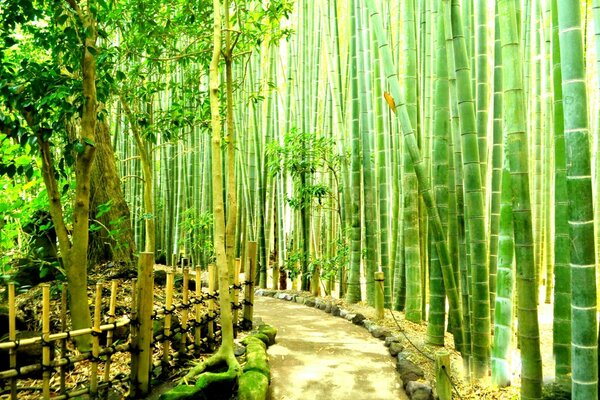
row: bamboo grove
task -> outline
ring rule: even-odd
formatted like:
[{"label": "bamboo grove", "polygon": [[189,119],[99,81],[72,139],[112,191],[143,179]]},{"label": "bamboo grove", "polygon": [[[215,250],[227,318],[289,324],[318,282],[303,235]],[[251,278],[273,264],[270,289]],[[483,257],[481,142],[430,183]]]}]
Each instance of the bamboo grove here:
[{"label": "bamboo grove", "polygon": [[[375,301],[375,272],[384,272],[384,307],[403,312],[407,320],[427,324],[427,342],[432,346],[455,345],[471,378],[509,386],[514,370],[520,371],[521,398],[541,399],[542,381],[550,376],[576,399],[598,398],[598,266],[600,250],[600,0],[404,0],[226,1],[220,13],[213,12],[219,1],[99,1],[95,16],[107,29],[99,29],[98,80],[101,114],[98,125],[109,126],[138,251],[155,252],[159,261],[205,266],[215,261],[232,271],[235,256],[246,262],[248,241],[258,242],[257,279],[261,287],[291,288],[342,297],[351,303]],[[538,311],[547,303],[552,311],[552,365],[543,365]],[[213,233],[216,224],[227,231],[225,242]],[[445,332],[451,333],[455,343],[445,343]]]},{"label": "bamboo grove", "polygon": [[[502,387],[511,383],[511,353],[518,339],[521,356],[521,392],[523,399],[540,398],[543,376],[551,376],[578,400],[597,397],[597,275],[598,250],[599,130],[600,3],[553,0],[490,1],[416,0],[396,2],[368,0],[319,1],[280,5],[287,8],[285,17],[276,20],[255,47],[232,57],[232,114],[225,124],[235,139],[234,185],[222,188],[237,207],[234,255],[245,258],[245,240],[258,241],[260,286],[281,287],[290,278],[294,288],[343,297],[350,302],[374,302],[374,272],[385,273],[385,307],[403,311],[410,322],[427,321],[427,343],[443,347],[445,329],[451,332],[472,379],[485,379],[491,372],[492,382]],[[183,255],[195,264],[206,265],[212,258],[211,152],[207,126],[172,123],[191,118],[188,109],[201,110],[206,95],[193,96],[189,84],[206,88],[207,69],[163,57],[160,72],[148,75],[143,103],[122,97],[113,104],[113,126],[123,177],[141,176],[140,161],[154,166],[152,200],[156,209],[156,234],[156,250],[173,263]],[[542,370],[538,306],[553,303],[553,371]],[[157,120],[167,115],[171,122],[155,133],[152,141],[137,144],[125,139],[122,132],[136,129],[141,114]],[[135,215],[135,232],[141,236],[150,209],[144,210],[142,184],[134,179],[125,179],[125,189]],[[256,22],[253,12],[241,18],[234,6],[233,31],[241,30]],[[141,69],[142,56],[131,65]],[[223,165],[233,156],[227,152]]]}]

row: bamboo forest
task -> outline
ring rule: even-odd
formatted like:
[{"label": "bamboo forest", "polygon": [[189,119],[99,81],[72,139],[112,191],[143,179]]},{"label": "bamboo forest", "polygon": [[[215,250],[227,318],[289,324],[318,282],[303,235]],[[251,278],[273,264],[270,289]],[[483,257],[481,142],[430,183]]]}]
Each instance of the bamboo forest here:
[{"label": "bamboo forest", "polygon": [[[600,0],[0,0],[0,399],[66,398],[262,399],[598,399],[600,215]],[[322,335],[341,334],[346,347],[354,324],[362,327],[361,348],[377,337],[392,369],[361,375],[372,359],[346,351],[355,363],[339,358],[330,378],[322,369],[333,343],[303,355],[306,374],[284,361],[300,354],[285,344],[301,339],[306,350]],[[308,305],[352,321],[339,328],[333,317],[311,311]],[[392,381],[389,394],[375,384],[384,378]],[[409,364],[421,371],[409,379],[402,368]],[[333,325],[317,325],[315,336],[307,334],[311,320]]]}]

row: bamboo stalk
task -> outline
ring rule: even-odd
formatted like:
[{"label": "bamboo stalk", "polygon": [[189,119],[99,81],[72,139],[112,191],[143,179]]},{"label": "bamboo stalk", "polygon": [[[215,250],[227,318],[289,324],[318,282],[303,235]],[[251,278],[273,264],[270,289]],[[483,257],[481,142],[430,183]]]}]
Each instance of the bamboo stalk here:
[{"label": "bamboo stalk", "polygon": [[43,381],[43,397],[45,400],[50,398],[50,372],[49,368],[50,362],[50,347],[48,342],[48,338],[50,333],[50,308],[49,310],[50,302],[50,288],[49,284],[42,284],[43,303],[42,306],[42,337],[44,341],[42,349],[42,359]]},{"label": "bamboo stalk", "polygon": [[249,261],[247,265],[247,269],[245,272],[245,296],[243,318],[244,324],[248,327],[252,327],[253,313],[254,289],[254,279],[253,281],[256,266],[257,250],[257,242],[253,241],[247,242],[248,248],[248,255]]},{"label": "bamboo stalk", "polygon": [[[61,295],[61,328],[64,332],[68,330],[67,323],[67,283],[64,283],[62,288]],[[66,392],[66,382],[65,384],[66,376],[66,371],[63,365],[60,368],[60,393],[63,394]],[[65,357],[67,352],[66,345],[66,340],[60,340],[60,352],[61,358]]]},{"label": "bamboo stalk", "polygon": [[[111,284],[111,292],[109,308],[108,321],[109,324],[114,322],[116,318],[115,316],[116,302],[116,296],[118,284],[118,280],[113,280]],[[104,381],[107,382],[110,380],[110,373],[111,359],[110,355],[108,355],[105,362],[104,371]],[[107,332],[106,347],[112,346],[113,340],[114,330],[110,330]]]},{"label": "bamboo stalk", "polygon": [[92,337],[92,357],[90,379],[90,397],[93,399],[97,397],[98,393],[98,362],[100,347],[99,340],[99,336],[102,331],[100,330],[102,298],[102,283],[96,283],[96,290],[94,312],[94,321]]},{"label": "bamboo stalk", "polygon": [[[235,261],[234,279],[233,282],[234,286],[233,297],[233,301],[235,308],[233,311],[233,319],[234,333],[234,337],[237,336],[237,327],[239,316],[239,312],[237,308],[239,300],[239,290],[238,288],[240,284],[240,279],[239,275],[240,275],[241,262],[240,258],[236,258]],[[275,265],[273,268],[275,269]]]},{"label": "bamboo stalk", "polygon": [[[16,341],[16,318],[15,295],[15,284],[11,282],[8,287],[8,296],[9,318],[9,341]],[[17,362],[17,353],[16,349],[12,348],[9,351],[9,365],[11,369],[16,368]],[[13,378],[10,381],[10,388],[11,400],[17,400],[17,380]]]},{"label": "bamboo stalk", "polygon": [[181,335],[180,348],[179,352],[182,356],[185,353],[187,333],[186,333],[188,325],[188,316],[189,294],[189,269],[186,267],[184,267],[183,272],[183,282],[182,305],[182,309],[181,326],[184,333]]},{"label": "bamboo stalk", "polygon": [[[217,272],[216,268],[214,264],[208,264],[209,284],[209,289],[208,287],[210,297],[208,303],[208,308],[209,318],[215,317],[215,302],[213,297],[216,293],[216,288]],[[214,321],[210,320],[208,323],[208,341],[210,345],[214,339]]]},{"label": "bamboo stalk", "polygon": [[162,357],[162,361],[165,365],[169,363],[169,351],[171,340],[170,341],[172,318],[171,311],[173,296],[174,275],[174,271],[168,271],[166,278],[166,301],[165,305],[164,328],[164,339],[162,343],[163,352]]},{"label": "bamboo stalk", "polygon": [[153,306],[153,275],[154,253],[145,252],[141,252],[139,257],[138,278],[139,280],[136,293],[137,314],[139,325],[139,330],[137,342],[137,352],[136,357],[140,357],[137,362],[136,380],[132,382],[132,395],[141,398],[148,394],[150,390],[151,356],[152,328],[152,322],[151,318]]},{"label": "bamboo stalk", "polygon": [[[201,319],[202,314],[201,305],[199,302],[197,302],[195,312],[196,324],[194,336],[194,342],[196,346],[200,346],[202,341],[201,334],[201,327],[197,324]],[[195,284],[196,284],[195,288],[196,298],[201,299],[202,298],[201,277],[201,270],[199,266],[196,266],[195,271]]]}]

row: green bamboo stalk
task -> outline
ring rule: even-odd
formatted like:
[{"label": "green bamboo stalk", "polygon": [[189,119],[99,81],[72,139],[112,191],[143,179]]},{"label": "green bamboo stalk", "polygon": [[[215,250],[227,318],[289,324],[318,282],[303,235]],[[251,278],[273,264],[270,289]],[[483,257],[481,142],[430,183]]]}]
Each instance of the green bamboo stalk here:
[{"label": "green bamboo stalk", "polygon": [[474,103],[471,91],[470,70],[463,31],[460,4],[458,0],[444,0],[450,9],[454,48],[454,56],[457,84],[457,98],[459,106],[461,133],[461,143],[463,151],[463,163],[465,198],[465,207],[468,211],[467,220],[471,268],[473,277],[473,372],[476,378],[482,378],[488,375],[490,361],[490,331],[489,274],[485,217],[481,175]]},{"label": "green bamboo stalk", "polygon": [[512,189],[510,172],[508,168],[508,163],[506,159],[501,178],[501,195],[499,241],[499,248],[497,260],[497,286],[498,292],[495,300],[494,337],[492,352],[492,383],[501,387],[509,386],[511,382],[511,374],[509,362],[510,345],[513,331],[513,287],[514,283],[513,270],[513,263],[515,258],[513,217],[512,208]]},{"label": "green bamboo stalk", "polygon": [[[444,231],[448,229],[448,139],[450,124],[448,68],[446,53],[445,30],[443,10],[440,3],[434,14],[436,22],[436,41],[435,88],[434,103],[435,101],[432,175],[435,199]],[[445,298],[442,273],[438,255],[436,249],[431,248],[429,314],[427,334],[427,342],[434,345],[444,346]]]},{"label": "green bamboo stalk", "polygon": [[[357,37],[356,19],[351,17],[350,20],[350,30],[351,34],[350,43],[350,100],[351,120],[349,126],[351,130],[352,145],[351,146],[351,175],[352,199],[351,222],[352,220],[351,235],[351,243],[350,262],[348,274],[348,289],[346,295],[346,300],[350,303],[356,303],[361,300],[360,279],[361,249],[361,195],[362,191],[361,187],[360,154],[361,149],[360,134],[360,113],[358,93],[358,81],[359,77],[357,71],[358,66]],[[357,11],[354,6],[356,0],[350,0],[350,9],[353,14]]]},{"label": "green bamboo stalk", "polygon": [[598,327],[596,301],[596,285],[590,284],[596,280],[596,270],[594,228],[594,218],[591,175],[591,159],[589,143],[588,114],[585,61],[581,23],[580,7],[574,7],[571,2],[560,0],[557,2],[563,98],[564,122],[567,192],[569,200],[569,210],[570,262],[572,290],[571,303],[572,332],[571,343],[572,367],[572,398],[577,399],[595,399],[598,395]]},{"label": "green bamboo stalk", "polygon": [[562,88],[562,76],[560,60],[559,29],[558,23],[557,0],[552,0],[552,6],[553,36],[552,40],[554,111],[554,162],[555,166],[554,175],[554,254],[555,258],[554,273],[555,284],[553,310],[553,349],[555,357],[555,379],[558,385],[565,390],[571,391],[571,315],[570,311],[571,291],[570,254],[570,245],[568,221],[568,197],[566,183],[566,169],[564,131],[564,122]]},{"label": "green bamboo stalk", "polygon": [[502,117],[502,67],[499,18],[496,11],[495,22],[495,39],[494,58],[495,64],[494,71],[493,124],[492,170],[489,228],[489,237],[490,243],[489,248],[490,284],[490,310],[492,318],[495,316],[496,273],[498,246],[498,234],[500,219],[500,206],[503,154],[504,150]]},{"label": "green bamboo stalk", "polygon": [[514,3],[510,0],[501,0],[498,5],[500,19],[502,48],[505,130],[507,134],[507,155],[509,162],[512,183],[516,270],[517,270],[517,285],[518,307],[517,315],[519,323],[518,330],[522,361],[521,376],[521,399],[537,399],[541,397],[542,369],[540,350],[537,303],[537,288],[535,278],[535,267],[533,257],[532,226],[530,202],[526,124],[521,61]]},{"label": "green bamboo stalk", "polygon": [[454,337],[457,349],[463,352],[463,333],[460,304],[449,255],[444,232],[434,198],[425,178],[425,172],[413,129],[407,112],[406,105],[401,94],[401,89],[393,61],[390,47],[382,25],[381,18],[373,0],[366,0],[372,22],[372,26],[375,30],[383,62],[384,69],[391,92],[391,97],[394,101],[394,108],[403,133],[406,147],[409,149],[412,161],[419,183],[423,183],[420,187],[431,220],[434,243],[440,259],[445,287],[450,306],[450,316],[454,329]]}]

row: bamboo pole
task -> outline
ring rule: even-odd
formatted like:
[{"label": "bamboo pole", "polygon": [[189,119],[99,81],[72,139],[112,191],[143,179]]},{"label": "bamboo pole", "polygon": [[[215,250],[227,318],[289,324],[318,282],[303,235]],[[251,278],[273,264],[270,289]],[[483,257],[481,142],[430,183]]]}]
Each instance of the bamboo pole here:
[{"label": "bamboo pole", "polygon": [[186,265],[183,270],[183,282],[182,305],[183,305],[181,323],[182,332],[180,344],[179,354],[181,355],[185,354],[186,350],[186,343],[188,323],[188,317],[189,295],[189,269]]},{"label": "bamboo pole", "polygon": [[[9,341],[14,342],[16,339],[16,318],[15,295],[15,284],[11,282],[8,287],[8,296],[9,318]],[[11,369],[16,368],[17,362],[17,352],[16,348],[11,348],[9,351],[9,365]],[[10,392],[11,400],[17,400],[17,379],[11,377],[10,384]]]},{"label": "bamboo pole", "polygon": [[[118,280],[113,280],[111,284],[111,293],[109,306],[108,321],[109,324],[115,322],[116,318],[115,314],[116,310],[116,296],[118,284]],[[106,359],[104,370],[104,381],[107,382],[110,380],[110,374],[111,358],[109,354]],[[106,347],[110,347],[113,343],[114,329],[108,331],[107,334]]]},{"label": "bamboo pole", "polygon": [[253,241],[247,242],[248,248],[248,257],[249,261],[245,273],[245,296],[243,318],[244,323],[249,329],[252,325],[253,315],[254,287],[254,281],[257,253],[257,242]]},{"label": "bamboo pole", "polygon": [[441,350],[436,353],[435,357],[436,363],[436,385],[438,396],[440,400],[452,400],[452,390],[450,378],[450,356],[448,350]]},{"label": "bamboo pole", "polygon": [[376,319],[380,321],[384,318],[384,271],[377,271],[374,273],[375,285],[375,295],[376,293],[375,301],[376,315]]},{"label": "bamboo pole", "polygon": [[210,345],[214,339],[214,322],[212,319],[215,315],[215,302],[214,297],[216,289],[217,272],[216,268],[214,264],[208,264],[209,284],[209,298],[208,307],[209,319],[211,319],[208,323],[208,341]]},{"label": "bamboo pole", "polygon": [[[68,331],[67,322],[67,283],[64,283],[62,287],[61,294],[61,328],[63,332]],[[66,392],[66,371],[65,366],[60,366],[60,393],[63,394]],[[66,343],[66,339],[60,340],[60,354],[61,358],[65,357],[67,352]]]},{"label": "bamboo pole", "polygon": [[42,337],[44,341],[42,345],[42,359],[43,381],[43,388],[42,393],[45,400],[50,398],[50,372],[49,368],[50,362],[50,348],[48,340],[50,332],[50,312],[49,308],[50,298],[50,288],[49,284],[42,284],[43,303],[42,316]]},{"label": "bamboo pole", "polygon": [[[194,338],[194,342],[196,346],[200,346],[202,342],[201,332],[201,328],[199,324],[197,324],[201,321],[202,313],[201,304],[197,301],[196,305],[195,314],[196,324]],[[196,266],[195,271],[195,289],[196,299],[198,300],[202,298],[201,277],[201,270],[199,266]]]},{"label": "bamboo pole", "polygon": [[165,305],[164,328],[164,339],[162,343],[163,352],[162,357],[162,362],[167,365],[169,361],[169,350],[171,342],[170,338],[171,332],[172,316],[171,311],[173,297],[174,275],[174,271],[172,270],[167,272],[166,281],[166,301]]},{"label": "bamboo pole", "polygon": [[234,276],[233,282],[234,286],[233,295],[233,300],[234,306],[233,315],[234,337],[236,337],[238,331],[237,327],[239,316],[239,312],[237,308],[239,301],[240,270],[241,266],[241,259],[236,257],[235,264]]},{"label": "bamboo pole", "polygon": [[[139,360],[139,332],[138,325],[134,323],[130,325],[131,347],[131,359],[130,386],[132,395],[136,395],[136,386],[138,382]],[[138,321],[137,292],[137,278],[133,278],[131,289],[132,296],[131,315],[132,321]]]},{"label": "bamboo pole", "polygon": [[99,341],[99,336],[102,331],[100,330],[101,318],[102,294],[102,283],[97,283],[96,288],[94,312],[92,339],[92,354],[90,380],[90,397],[94,400],[98,394],[98,366],[100,346]]},{"label": "bamboo pole", "polygon": [[137,316],[139,324],[139,329],[137,343],[137,363],[136,380],[132,385],[132,391],[133,397],[141,398],[147,395],[150,390],[151,357],[152,327],[152,322],[151,318],[153,307],[153,274],[154,254],[151,252],[141,252],[139,258],[137,291],[136,292]]}]

